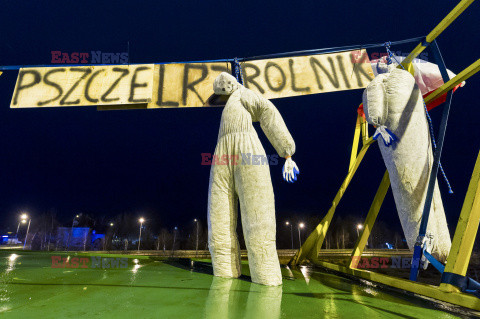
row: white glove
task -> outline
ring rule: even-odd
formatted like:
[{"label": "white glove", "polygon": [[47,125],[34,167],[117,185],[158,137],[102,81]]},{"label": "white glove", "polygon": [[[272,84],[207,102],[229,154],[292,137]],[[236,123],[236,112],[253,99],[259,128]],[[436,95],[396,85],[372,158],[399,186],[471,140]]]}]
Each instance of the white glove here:
[{"label": "white glove", "polygon": [[291,157],[288,157],[286,160],[282,170],[283,174],[283,179],[288,182],[291,183],[295,182],[297,180],[297,176],[300,173],[298,167]]},{"label": "white glove", "polygon": [[398,141],[398,137],[392,132],[384,126],[383,125],[378,127],[373,137],[374,140],[377,140],[379,136],[382,136],[385,146],[387,146],[387,147],[391,145],[395,142]]}]

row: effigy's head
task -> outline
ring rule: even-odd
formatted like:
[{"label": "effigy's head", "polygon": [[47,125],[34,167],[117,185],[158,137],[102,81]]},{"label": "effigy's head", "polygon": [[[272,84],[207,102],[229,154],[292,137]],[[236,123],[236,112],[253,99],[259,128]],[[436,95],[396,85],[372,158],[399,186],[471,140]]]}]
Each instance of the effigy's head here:
[{"label": "effigy's head", "polygon": [[213,85],[214,93],[218,95],[229,95],[231,94],[239,88],[240,88],[241,84],[237,82],[237,80],[231,75],[225,72],[222,72],[214,81]]}]

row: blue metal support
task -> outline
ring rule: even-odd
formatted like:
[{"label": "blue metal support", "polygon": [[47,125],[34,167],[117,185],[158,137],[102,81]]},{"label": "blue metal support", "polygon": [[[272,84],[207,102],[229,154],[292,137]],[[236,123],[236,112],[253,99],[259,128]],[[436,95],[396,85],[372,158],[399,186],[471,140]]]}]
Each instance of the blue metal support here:
[{"label": "blue metal support", "polygon": [[[447,95],[447,99],[443,108],[442,119],[440,125],[437,141],[437,147],[434,153],[434,159],[431,171],[422,217],[418,238],[414,248],[414,252],[412,260],[412,265],[410,275],[410,280],[416,281],[418,277],[419,265],[423,250],[421,245],[426,233],[431,206],[435,184],[437,179],[437,175],[439,170],[439,165],[446,131],[452,96],[452,91],[449,91]],[[429,47],[433,55],[434,59],[440,70],[443,79],[445,83],[450,80],[447,71],[447,70],[436,41],[433,41]]]}]

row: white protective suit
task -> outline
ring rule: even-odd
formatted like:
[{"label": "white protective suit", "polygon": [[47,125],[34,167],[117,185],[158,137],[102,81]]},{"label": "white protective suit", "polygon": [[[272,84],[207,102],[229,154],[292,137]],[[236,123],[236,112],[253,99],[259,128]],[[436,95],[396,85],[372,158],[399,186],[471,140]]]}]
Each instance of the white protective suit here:
[{"label": "white protective suit", "polygon": [[[379,139],[379,147],[390,176],[391,185],[398,213],[407,242],[410,249],[414,247],[419,231],[433,159],[431,141],[421,92],[412,75],[407,71],[395,68],[396,65],[390,65],[385,73],[377,75],[366,88],[363,94],[363,103],[367,122],[377,127],[385,126],[398,137],[398,142],[388,147]],[[433,236],[433,242],[432,253],[441,260],[445,260],[450,250],[451,241],[438,183],[435,186],[427,230],[427,235]]]},{"label": "white protective suit", "polygon": [[282,286],[266,286],[248,283],[242,280],[226,278],[214,277],[208,293],[205,309],[205,319],[217,319],[240,318],[250,319],[254,318],[269,319],[281,319]]},{"label": "white protective suit", "polygon": [[241,219],[248,256],[251,278],[253,282],[271,286],[282,285],[282,279],[276,247],[276,230],[274,196],[267,157],[252,123],[258,121],[267,137],[281,157],[292,156],[295,151],[295,144],[279,112],[271,102],[257,93],[246,88],[239,84],[234,77],[227,73],[221,73],[214,82],[214,94],[230,95],[223,111],[214,158],[225,159],[219,163],[212,163],[210,178],[208,207],[209,247],[215,276],[233,278],[241,276],[239,243],[237,238],[236,229],[238,200],[240,201]]}]

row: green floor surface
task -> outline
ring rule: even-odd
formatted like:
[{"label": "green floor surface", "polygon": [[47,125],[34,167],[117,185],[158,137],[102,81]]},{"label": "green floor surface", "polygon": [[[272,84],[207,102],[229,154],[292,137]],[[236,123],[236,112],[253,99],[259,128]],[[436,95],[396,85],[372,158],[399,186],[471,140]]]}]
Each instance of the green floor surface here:
[{"label": "green floor surface", "polygon": [[[136,258],[131,256],[127,259],[119,260],[123,255],[102,255],[19,252],[0,251],[0,318],[78,318],[82,317],[117,318],[269,318],[433,318],[456,318],[452,315],[435,308],[427,308],[424,301],[394,293],[388,293],[371,285],[361,285],[344,278],[305,267],[293,271],[283,267],[283,287],[265,287],[249,282],[248,264],[243,264],[243,276],[239,279],[225,279],[212,276],[211,264],[204,261],[177,260],[171,261],[147,257]],[[70,263],[75,263],[74,257],[89,258],[89,262],[84,261],[86,268],[52,268],[52,258],[68,258]],[[107,257],[114,258],[92,261],[92,256],[98,258]]]}]

